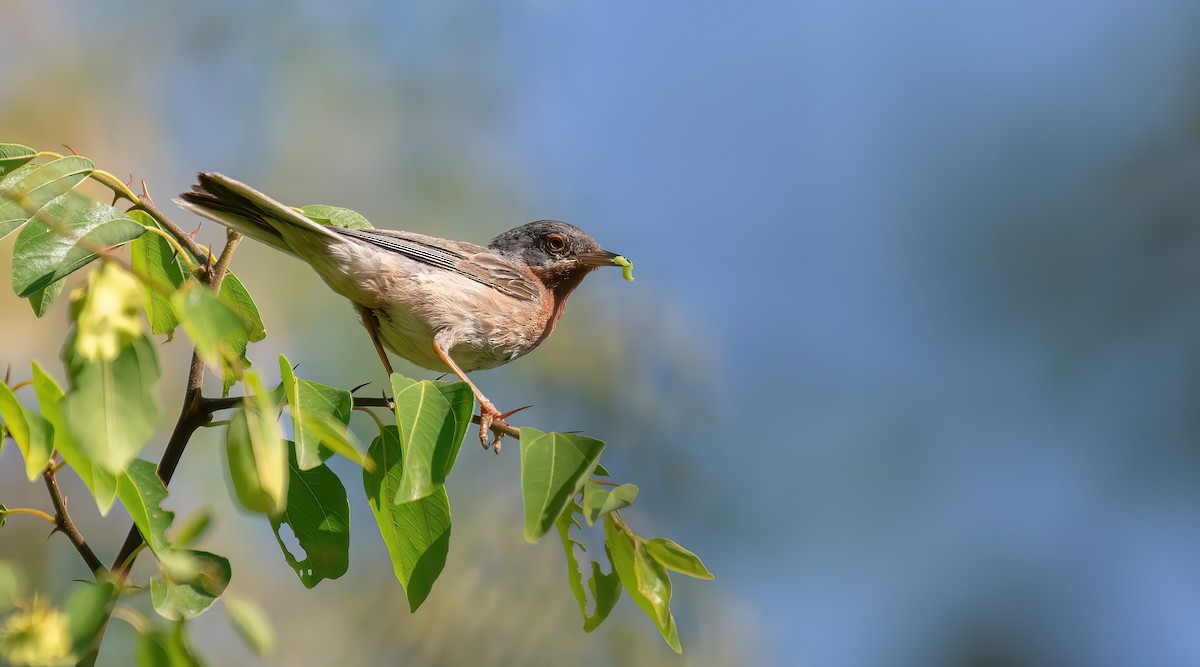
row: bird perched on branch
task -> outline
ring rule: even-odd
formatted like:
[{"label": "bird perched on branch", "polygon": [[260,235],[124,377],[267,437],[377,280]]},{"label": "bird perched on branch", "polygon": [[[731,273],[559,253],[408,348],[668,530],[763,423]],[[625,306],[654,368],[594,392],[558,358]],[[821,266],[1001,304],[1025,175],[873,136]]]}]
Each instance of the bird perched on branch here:
[{"label": "bird perched on branch", "polygon": [[[541,220],[516,227],[494,238],[487,247],[408,232],[379,229],[349,229],[324,225],[240,182],[218,173],[200,173],[192,191],[175,200],[180,206],[308,263],[334,291],[353,302],[389,375],[393,372],[385,348],[426,369],[453,373],[469,385],[480,405],[480,441],[488,449],[490,429],[506,426],[505,417],[468,377],[467,372],[497,367],[530,352],[552,333],[572,292],[590,271],[603,266],[623,266],[628,280],[630,263],[618,254],[604,250],[593,238],[573,225],[553,220]],[[500,451],[500,430],[491,444]]]}]

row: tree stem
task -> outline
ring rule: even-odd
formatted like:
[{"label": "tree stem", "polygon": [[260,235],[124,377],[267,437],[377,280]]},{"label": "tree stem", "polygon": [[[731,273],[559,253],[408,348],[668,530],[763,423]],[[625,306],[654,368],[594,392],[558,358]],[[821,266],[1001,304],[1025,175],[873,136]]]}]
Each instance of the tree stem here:
[{"label": "tree stem", "polygon": [[54,521],[56,526],[56,530],[66,535],[94,575],[99,575],[105,568],[81,534],[70,517],[65,499],[63,497],[59,488],[53,467],[48,467],[43,473],[43,478],[55,509]]}]

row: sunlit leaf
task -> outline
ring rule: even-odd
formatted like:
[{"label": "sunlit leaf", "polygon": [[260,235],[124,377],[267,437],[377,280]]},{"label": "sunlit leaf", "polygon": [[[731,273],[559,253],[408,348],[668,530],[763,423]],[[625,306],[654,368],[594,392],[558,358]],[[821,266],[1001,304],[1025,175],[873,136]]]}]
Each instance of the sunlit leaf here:
[{"label": "sunlit leaf", "polygon": [[670,610],[671,583],[666,569],[647,554],[644,542],[619,526],[612,513],[605,516],[605,543],[614,570],[618,575],[625,590],[643,612],[655,623],[664,639],[675,652],[682,653],[674,618]]},{"label": "sunlit leaf", "polygon": [[262,340],[265,336],[265,328],[256,305],[243,284],[232,272],[227,272],[221,284],[218,296],[220,301],[226,305],[242,319],[244,327],[230,335],[227,340],[232,352],[240,362],[238,366],[234,366],[227,359],[222,359],[222,396],[227,396],[231,388],[241,376],[241,372],[252,365],[247,355],[248,344]]},{"label": "sunlit leaf", "polygon": [[[133,241],[130,250],[132,267],[137,274],[144,276],[150,283],[168,290],[178,289],[184,283],[185,269],[173,246],[164,238],[156,233],[146,233]],[[168,296],[147,285],[142,285],[144,304],[151,327],[151,331],[156,334],[166,334],[170,340],[178,323]],[[158,228],[157,223],[148,215],[141,211],[131,211],[128,215],[137,222],[148,227]]]},{"label": "sunlit leaf", "polygon": [[660,537],[650,539],[646,543],[647,553],[656,561],[668,569],[699,579],[711,580],[715,577],[704,565],[698,556],[669,539]]},{"label": "sunlit leaf", "polygon": [[63,400],[63,415],[71,439],[92,465],[115,475],[121,472],[153,435],[158,419],[157,393],[154,386],[160,374],[154,346],[145,334],[141,333],[120,350],[117,358],[106,361],[91,361],[77,354],[68,354],[68,367],[73,387]]},{"label": "sunlit leaf", "polygon": [[27,146],[16,144],[0,144],[0,175],[6,174],[29,162],[36,156],[37,151]]},{"label": "sunlit leaf", "polygon": [[[174,571],[164,567],[162,581],[151,579],[150,583],[151,601],[157,613],[170,620],[186,620],[196,617],[208,609],[222,594],[230,581],[231,571],[229,561],[225,558],[208,552],[193,550],[174,549],[168,554],[164,554],[164,563],[176,562]],[[184,572],[187,576],[179,576],[178,572]]]},{"label": "sunlit leaf", "polygon": [[239,356],[231,347],[233,337],[246,337],[247,327],[241,316],[205,286],[192,282],[173,294],[170,300],[176,316],[202,359],[212,368],[219,369],[224,355]]},{"label": "sunlit leaf", "polygon": [[260,606],[252,601],[241,598],[227,597],[224,601],[225,611],[232,626],[257,656],[266,657],[274,653],[275,645],[275,634],[270,619]]},{"label": "sunlit leaf", "polygon": [[415,611],[425,600],[445,565],[451,530],[451,521],[448,498],[443,487],[422,499],[397,505],[393,501],[402,479],[401,447],[396,426],[386,426],[382,435],[374,440],[367,453],[375,463],[375,470],[364,469],[363,478],[366,494],[391,559],[395,576],[404,587],[411,610]]},{"label": "sunlit leaf", "polygon": [[521,485],[524,504],[525,540],[535,542],[550,529],[592,472],[605,445],[602,441],[578,435],[562,433],[545,433],[523,426],[520,439],[521,459]]},{"label": "sunlit leaf", "polygon": [[[309,470],[300,470],[293,454],[289,461],[289,479],[286,511],[280,516],[273,515],[270,519],[273,531],[288,564],[295,570],[305,588],[312,588],[324,579],[337,579],[348,570],[350,517],[347,494],[338,477],[326,465],[319,465]],[[302,559],[291,553],[281,537],[279,528],[285,523],[290,527],[304,554]]]},{"label": "sunlit leaf", "polygon": [[282,387],[292,420],[298,465],[304,471],[319,465],[335,451],[360,463],[362,459],[346,427],[354,403],[349,391],[324,385],[295,377],[289,361],[282,354],[279,360]]},{"label": "sunlit leaf", "polygon": [[[582,549],[580,543],[570,536],[570,528],[579,525],[573,516],[582,510],[579,505],[572,501],[556,523],[565,553],[568,572],[568,583],[577,602],[584,620],[584,632],[591,632],[605,620],[620,598],[621,583],[614,570],[604,574],[598,562],[591,561],[592,573],[588,580],[588,588],[584,588],[583,579],[575,549],[577,545]],[[588,614],[588,590],[595,605],[593,612]]]},{"label": "sunlit leaf", "polygon": [[360,214],[352,210],[323,204],[312,204],[300,208],[301,212],[307,217],[322,224],[347,229],[372,229],[372,224]]},{"label": "sunlit leaf", "polygon": [[49,462],[53,449],[53,427],[42,415],[27,409],[20,404],[12,390],[0,381],[0,415],[3,419],[8,431],[24,458],[27,478],[32,481],[38,478]]},{"label": "sunlit leaf", "polygon": [[469,386],[461,382],[449,383],[428,381],[414,382],[393,373],[392,380],[396,418],[402,447],[403,475],[394,502],[400,503],[418,500],[435,492],[443,484],[455,461],[472,414],[474,397]]},{"label": "sunlit leaf", "polygon": [[[0,238],[39,215],[34,225],[28,225],[18,238],[14,251],[14,291],[20,295],[30,277],[23,274],[19,280],[17,263],[33,262],[35,266],[29,267],[36,274],[55,267],[78,237],[86,233],[87,228],[72,236],[68,234],[62,235],[61,251],[47,255],[41,252],[42,241],[22,246],[21,240],[30,227],[41,224],[41,231],[33,234],[29,239],[44,238],[49,229],[39,213],[52,222],[62,220],[61,213],[81,208],[81,202],[91,201],[84,197],[65,198],[56,204],[64,208],[54,211],[44,211],[49,203],[72,190],[92,172],[93,164],[89,159],[76,156],[70,156],[42,164],[25,165],[4,175],[0,182]],[[27,250],[33,257],[27,257]]]},{"label": "sunlit leaf", "polygon": [[170,526],[174,515],[172,511],[162,509],[161,504],[167,497],[167,490],[158,475],[156,464],[145,460],[134,459],[121,474],[118,481],[118,496],[149,547],[157,555],[164,553],[171,547],[165,533]]},{"label": "sunlit leaf", "polygon": [[[92,493],[101,514],[106,516],[114,502],[117,492],[117,478],[114,474],[93,465],[90,460],[76,444],[69,433],[62,411],[64,393],[60,386],[35,360],[33,366],[33,382],[43,416],[53,425],[54,447],[70,467],[84,482]],[[68,334],[68,340],[64,347],[64,352],[74,349],[72,334]]]},{"label": "sunlit leaf", "polygon": [[593,526],[600,517],[610,512],[622,509],[632,504],[638,495],[639,488],[632,484],[623,484],[609,490],[603,486],[592,481],[588,481],[583,488],[584,495],[582,512],[588,524]]},{"label": "sunlit leaf", "polygon": [[90,647],[101,630],[109,615],[109,611],[116,598],[117,592],[116,586],[108,581],[84,583],[72,593],[65,605],[64,609],[68,616],[72,651],[75,655],[80,655]]},{"label": "sunlit leaf", "polygon": [[20,297],[27,298],[43,312],[62,287],[62,278],[93,260],[95,246],[107,247],[125,242],[143,233],[144,228],[127,218],[120,210],[73,192],[52,201],[43,208],[36,217],[23,227],[13,247],[13,289]]},{"label": "sunlit leaf", "polygon": [[240,501],[247,510],[274,515],[281,514],[287,505],[289,472],[288,457],[288,443],[284,440],[276,418],[275,406],[270,394],[264,388],[256,372],[247,372],[244,381],[247,393],[241,409],[235,412],[227,429],[226,448],[228,463],[234,487]]},{"label": "sunlit leaf", "polygon": [[152,629],[141,634],[136,649],[136,667],[203,667],[203,664],[195,654],[184,633],[185,623],[179,621],[169,630]]},{"label": "sunlit leaf", "polygon": [[88,286],[77,308],[77,333],[75,337],[76,353],[83,359],[93,361],[111,361],[117,357],[122,348],[130,344],[133,338],[142,332],[140,287],[138,282],[132,275],[114,264],[106,264],[88,274]]},{"label": "sunlit leaf", "polygon": [[175,524],[169,537],[169,543],[176,547],[183,548],[192,544],[205,532],[211,523],[212,515],[208,509],[203,509]]}]

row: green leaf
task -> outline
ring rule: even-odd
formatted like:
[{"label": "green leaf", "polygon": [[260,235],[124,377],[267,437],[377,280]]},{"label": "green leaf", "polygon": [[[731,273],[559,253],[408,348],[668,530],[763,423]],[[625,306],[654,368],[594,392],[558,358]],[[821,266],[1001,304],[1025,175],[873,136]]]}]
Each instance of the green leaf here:
[{"label": "green leaf", "polygon": [[73,387],[63,400],[63,416],[70,437],[84,456],[96,467],[114,475],[119,474],[143,447],[154,433],[158,417],[157,393],[154,387],[160,373],[154,346],[145,334],[141,333],[112,360],[91,361],[64,348]]},{"label": "green leaf", "polygon": [[37,479],[45,469],[53,452],[53,426],[41,415],[27,409],[20,404],[12,390],[0,381],[0,412],[9,433],[17,445],[25,461],[26,474],[29,481]]},{"label": "green leaf", "polygon": [[398,505],[392,503],[402,479],[401,445],[396,427],[386,426],[382,435],[374,440],[367,453],[376,465],[375,470],[363,470],[364,487],[377,524],[390,556],[396,578],[404,586],[411,610],[415,611],[428,596],[434,583],[444,568],[449,545],[451,521],[448,497],[443,486],[439,487],[434,493],[419,500]]},{"label": "green leaf", "polygon": [[27,164],[5,174],[0,174],[0,241],[4,238],[21,227],[29,217],[22,207],[6,200],[3,194],[6,190],[37,169],[39,165]]},{"label": "green leaf", "polygon": [[101,630],[109,615],[111,606],[115,601],[117,594],[117,587],[107,580],[97,582],[86,582],[72,593],[65,605],[65,610],[68,616],[72,651],[75,655],[81,655],[90,647]]},{"label": "green leaf", "polygon": [[520,439],[521,459],[521,485],[524,504],[525,538],[528,542],[535,542],[548,531],[592,472],[605,445],[602,441],[582,436],[563,433],[545,433],[523,426]]},{"label": "green leaf", "polygon": [[[38,294],[51,295],[61,291],[61,279],[96,258],[89,245],[93,244],[101,246],[118,245],[144,232],[144,228],[129,219],[119,210],[76,193],[70,193],[47,204],[36,217],[23,227],[13,247],[13,290],[21,297],[34,301]],[[43,309],[49,305],[49,300],[43,299]]]},{"label": "green leaf", "polygon": [[348,423],[353,405],[353,399],[348,391],[296,378],[286,357],[281,355],[279,361],[282,388],[288,404],[293,426],[293,435],[295,439],[298,464],[301,470],[307,470],[321,464],[334,451],[361,464],[363,459],[346,427]]},{"label": "green leaf", "polygon": [[449,383],[426,381],[414,382],[394,373],[392,379],[396,419],[402,445],[403,475],[394,502],[399,503],[415,501],[434,493],[443,484],[455,461],[473,412],[473,394],[469,386],[461,382]]},{"label": "green leaf", "polygon": [[276,416],[276,409],[270,394],[264,389],[257,373],[247,372],[244,381],[247,393],[242,406],[233,416],[227,429],[226,448],[228,463],[234,487],[240,501],[246,509],[271,515],[280,515],[287,506],[289,473],[288,456],[288,444],[283,438]]},{"label": "green leaf", "polygon": [[149,547],[159,557],[171,547],[166,535],[175,514],[171,511],[162,509],[161,504],[167,497],[167,490],[158,475],[156,464],[145,460],[134,459],[121,474],[118,481],[118,496]]},{"label": "green leaf", "polygon": [[26,579],[10,561],[0,560],[0,614],[7,612],[13,607],[16,600],[21,597],[23,589],[23,583]]},{"label": "green leaf", "polygon": [[64,607],[68,617],[68,628],[71,641],[71,652],[76,655],[82,655],[88,651],[101,631],[110,614],[117,595],[117,587],[108,580],[98,582],[87,582],[73,592]]},{"label": "green leaf", "polygon": [[208,509],[203,509],[191,515],[181,522],[176,524],[168,541],[174,546],[182,548],[191,545],[206,531],[210,524],[212,516]]},{"label": "green leaf", "polygon": [[301,207],[300,211],[307,217],[321,224],[348,229],[373,229],[371,223],[360,214],[352,210],[323,204],[314,204]]},{"label": "green leaf", "polygon": [[[288,563],[295,570],[305,588],[312,588],[324,579],[337,579],[348,570],[350,514],[346,491],[339,479],[326,465],[320,465],[309,470],[299,470],[294,454],[289,461],[289,475],[287,510],[279,517],[271,516],[272,529]],[[292,554],[284,543],[279,531],[282,523],[288,524],[304,553],[303,561]]]},{"label": "green leaf", "polygon": [[227,338],[232,351],[240,363],[240,368],[230,364],[228,360],[222,359],[222,396],[228,396],[229,390],[240,377],[243,370],[250,367],[251,363],[247,356],[248,343],[262,340],[265,336],[265,329],[259,312],[253,300],[242,283],[232,272],[227,272],[221,284],[218,299],[241,317],[244,326],[242,330],[234,333]]},{"label": "green leaf", "polygon": [[77,321],[78,332],[75,337],[76,354],[83,359],[94,361],[111,361],[143,331],[140,318],[141,304],[139,283],[133,276],[114,264],[105,264],[88,275],[88,286],[77,306],[78,310]]},{"label": "green leaf", "polygon": [[[26,165],[8,173],[0,181],[0,237],[5,236],[39,214],[49,203],[72,190],[91,173],[93,166],[91,161],[76,155],[37,165]],[[18,261],[22,264],[28,261],[23,252],[17,252],[22,243],[20,235],[14,251],[14,289],[19,295],[22,290],[17,289]],[[61,254],[56,260],[34,267],[35,271],[49,268],[58,264]],[[71,208],[78,208],[78,201],[88,201],[86,197],[78,196],[66,204]],[[52,221],[63,219],[57,214],[47,211],[45,216]],[[44,220],[38,219],[35,224],[40,225],[43,231],[49,231]],[[62,255],[74,243],[72,239],[64,244]],[[35,262],[40,253],[35,253]]]},{"label": "green leaf", "polygon": [[250,600],[239,598],[225,598],[224,603],[227,616],[232,626],[257,656],[266,657],[274,653],[275,645],[275,634],[269,618],[259,605]]},{"label": "green leaf", "polygon": [[676,653],[682,653],[674,618],[670,611],[671,583],[665,568],[648,555],[643,541],[620,527],[612,514],[605,516],[606,547],[614,569],[626,591],[642,611],[655,623],[664,639]]},{"label": "green leaf", "polygon": [[231,578],[230,562],[225,558],[208,552],[193,550],[173,549],[164,557],[163,580],[151,579],[150,583],[151,601],[157,613],[170,620],[186,620],[196,617],[208,609],[223,593]]},{"label": "green leaf", "polygon": [[570,536],[570,527],[579,525],[573,515],[581,511],[581,507],[572,500],[556,524],[563,545],[567,563],[569,585],[575,597],[584,620],[584,632],[590,632],[597,628],[606,618],[619,600],[621,588],[620,580],[615,571],[610,568],[610,572],[606,574],[602,572],[599,562],[591,561],[592,573],[588,581],[588,588],[595,603],[595,610],[589,615],[587,611],[588,597],[583,584],[582,576],[575,550],[576,545],[585,550],[582,544]]},{"label": "green leaf", "polygon": [[[173,246],[164,238],[156,233],[145,233],[131,243],[131,264],[135,273],[144,277],[152,284],[156,284],[167,290],[176,290],[184,284],[185,269]],[[167,296],[148,285],[142,284],[143,300],[153,334],[167,334],[170,341],[179,322]],[[157,223],[148,215],[141,211],[131,211],[128,215],[137,222],[147,227],[159,228]]]},{"label": "green leaf", "polygon": [[593,525],[602,516],[610,512],[622,509],[632,504],[636,498],[639,491],[638,487],[632,484],[623,484],[614,488],[610,491],[592,481],[588,481],[583,488],[584,498],[582,512],[589,525]]},{"label": "green leaf", "polygon": [[[34,291],[49,283],[58,281],[80,269],[98,258],[97,249],[108,250],[129,243],[145,234],[145,227],[127,217],[115,208],[108,211],[98,211],[97,215],[101,214],[115,216],[90,231],[70,248],[52,274],[41,279],[42,284],[30,286],[29,290]],[[93,201],[94,205],[101,207],[106,206]],[[54,203],[45,209],[49,212]]]},{"label": "green leaf", "polygon": [[232,346],[233,337],[247,337],[247,326],[239,314],[224,302],[208,288],[192,281],[170,297],[171,304],[179,321],[201,357],[211,368],[220,369],[222,359],[244,357],[244,351],[240,356]]},{"label": "green leaf", "polygon": [[668,538],[656,537],[646,542],[646,550],[650,557],[668,569],[699,579],[711,580],[715,577],[703,564],[697,556]]},{"label": "green leaf", "polygon": [[141,633],[136,650],[136,667],[203,667],[203,663],[195,655],[184,633],[185,623],[177,622],[169,632],[156,629]]},{"label": "green leaf", "polygon": [[0,144],[0,175],[6,174],[27,163],[35,157],[38,152],[33,149],[24,145],[14,144]]},{"label": "green leaf", "polygon": [[[53,428],[53,446],[74,471],[79,475],[91,492],[101,514],[106,516],[116,498],[117,488],[117,477],[113,474],[92,465],[91,461],[76,444],[70,435],[62,411],[64,394],[59,384],[34,360],[33,365],[33,382],[43,416],[49,421]],[[64,346],[64,353],[69,358],[74,355],[73,331]]]}]

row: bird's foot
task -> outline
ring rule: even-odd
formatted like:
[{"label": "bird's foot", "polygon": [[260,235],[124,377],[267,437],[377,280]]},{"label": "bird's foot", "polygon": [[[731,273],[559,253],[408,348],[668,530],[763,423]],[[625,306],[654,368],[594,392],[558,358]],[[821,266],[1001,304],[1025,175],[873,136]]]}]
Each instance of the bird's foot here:
[{"label": "bird's foot", "polygon": [[485,450],[492,448],[496,454],[500,453],[502,445],[502,434],[499,430],[492,432],[493,427],[505,427],[509,425],[503,420],[511,413],[502,413],[489,401],[480,401],[480,409],[479,420],[480,426],[479,437],[482,445]]}]

